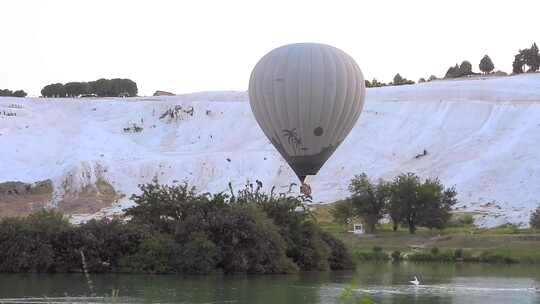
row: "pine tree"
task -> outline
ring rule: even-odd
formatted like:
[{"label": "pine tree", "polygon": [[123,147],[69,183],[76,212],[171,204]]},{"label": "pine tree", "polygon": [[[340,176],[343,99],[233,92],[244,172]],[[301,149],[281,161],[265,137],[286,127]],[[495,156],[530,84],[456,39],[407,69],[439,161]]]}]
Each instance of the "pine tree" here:
[{"label": "pine tree", "polygon": [[446,73],[444,78],[453,78],[460,77],[460,69],[458,65],[457,64],[454,66],[449,68]]},{"label": "pine tree", "polygon": [[396,85],[400,85],[403,81],[403,79],[399,73],[398,73],[394,76],[393,80],[393,84]]},{"label": "pine tree", "polygon": [[540,67],[540,57],[539,50],[535,42],[529,49],[525,50],[524,56],[524,61],[527,66],[529,66],[528,72],[537,72]]},{"label": "pine tree", "polygon": [[512,72],[514,73],[512,74],[519,74],[523,73],[524,58],[522,49],[520,50],[518,54],[515,55],[515,58],[512,66],[513,68]]},{"label": "pine tree", "polygon": [[491,59],[488,55],[485,55],[481,60],[479,65],[479,69],[486,74],[487,74],[493,71],[494,67],[494,65]]}]

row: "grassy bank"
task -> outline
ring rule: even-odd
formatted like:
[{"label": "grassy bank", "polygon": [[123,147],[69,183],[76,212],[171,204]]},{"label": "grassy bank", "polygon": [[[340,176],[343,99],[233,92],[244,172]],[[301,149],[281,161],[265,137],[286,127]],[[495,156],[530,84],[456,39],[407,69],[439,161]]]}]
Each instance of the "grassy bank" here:
[{"label": "grassy bank", "polygon": [[393,254],[396,258],[399,251],[399,258],[415,261],[464,262],[530,263],[540,263],[540,231],[529,229],[520,229],[514,226],[504,226],[487,229],[483,229],[470,225],[457,225],[441,230],[430,230],[421,228],[414,234],[409,234],[408,230],[400,227],[397,231],[392,231],[391,225],[387,224],[380,225],[374,234],[358,236],[348,232],[352,227],[334,223],[329,212],[331,205],[316,206],[312,212],[323,229],[343,241],[357,259],[362,260],[378,260],[391,259]]}]

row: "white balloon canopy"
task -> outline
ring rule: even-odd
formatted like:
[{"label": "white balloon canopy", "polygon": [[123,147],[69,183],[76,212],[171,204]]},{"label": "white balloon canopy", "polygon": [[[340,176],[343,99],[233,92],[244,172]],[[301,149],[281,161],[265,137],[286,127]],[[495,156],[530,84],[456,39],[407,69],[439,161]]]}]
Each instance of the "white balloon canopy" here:
[{"label": "white balloon canopy", "polygon": [[358,119],[363,107],[365,96],[365,83],[361,70],[353,59],[343,51],[328,45],[312,43],[297,43],[283,46],[273,50],[260,59],[252,71],[249,86],[250,105],[257,122],[275,147],[289,164],[301,181],[308,175],[315,175],[349,133]]}]

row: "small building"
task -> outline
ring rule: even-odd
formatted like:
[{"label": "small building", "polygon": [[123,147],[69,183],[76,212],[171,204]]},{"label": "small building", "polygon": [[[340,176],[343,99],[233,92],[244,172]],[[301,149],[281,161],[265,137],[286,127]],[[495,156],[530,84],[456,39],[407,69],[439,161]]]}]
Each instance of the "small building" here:
[{"label": "small building", "polygon": [[348,232],[352,232],[354,234],[365,234],[365,230],[363,224],[361,223],[353,223],[353,230]]},{"label": "small building", "polygon": [[175,94],[170,92],[157,90],[153,95],[154,96],[175,96]]}]

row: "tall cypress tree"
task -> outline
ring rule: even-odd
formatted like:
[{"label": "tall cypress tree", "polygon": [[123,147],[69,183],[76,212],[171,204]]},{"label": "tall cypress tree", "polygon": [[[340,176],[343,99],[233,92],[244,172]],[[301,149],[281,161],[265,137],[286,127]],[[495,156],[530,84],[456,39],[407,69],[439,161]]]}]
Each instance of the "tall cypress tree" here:
[{"label": "tall cypress tree", "polygon": [[513,74],[519,74],[523,73],[523,67],[524,63],[523,52],[521,49],[518,54],[515,55],[515,58],[512,67],[513,67],[513,71],[512,69]]},{"label": "tall cypress tree", "polygon": [[539,70],[540,66],[540,56],[538,46],[534,42],[530,49],[526,50],[526,54],[525,52],[524,57],[525,64],[530,67],[529,68],[528,72],[535,72]]},{"label": "tall cypress tree", "polygon": [[493,71],[494,67],[494,65],[491,59],[488,55],[485,55],[481,60],[479,65],[479,69],[486,74],[487,74]]}]

